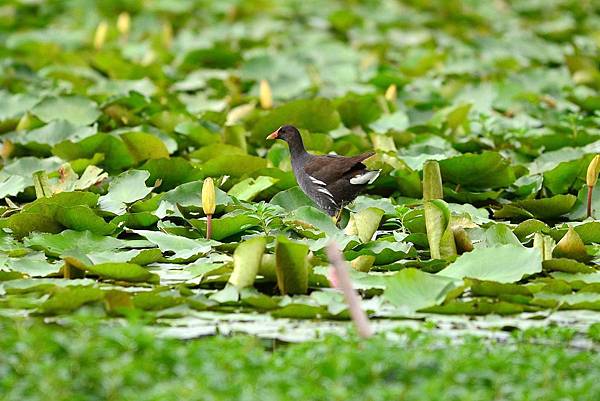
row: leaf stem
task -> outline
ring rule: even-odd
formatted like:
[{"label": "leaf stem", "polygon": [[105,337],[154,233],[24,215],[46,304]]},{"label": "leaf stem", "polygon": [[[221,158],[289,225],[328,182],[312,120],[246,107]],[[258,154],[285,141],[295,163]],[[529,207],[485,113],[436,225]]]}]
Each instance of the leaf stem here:
[{"label": "leaf stem", "polygon": [[206,236],[206,239],[211,239],[212,237],[212,214],[207,214]]},{"label": "leaf stem", "polygon": [[594,186],[588,186],[587,203],[587,216],[588,218],[592,216],[592,198]]}]

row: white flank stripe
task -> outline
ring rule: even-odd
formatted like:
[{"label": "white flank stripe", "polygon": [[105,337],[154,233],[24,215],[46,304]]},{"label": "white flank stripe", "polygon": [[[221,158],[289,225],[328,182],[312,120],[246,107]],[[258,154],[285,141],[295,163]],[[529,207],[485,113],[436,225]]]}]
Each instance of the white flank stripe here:
[{"label": "white flank stripe", "polygon": [[318,188],[317,191],[323,193],[332,198],[333,198],[333,196],[330,191],[329,191],[325,188]]},{"label": "white flank stripe", "polygon": [[315,184],[325,186],[326,184],[326,183],[313,177],[309,175],[309,179]]}]

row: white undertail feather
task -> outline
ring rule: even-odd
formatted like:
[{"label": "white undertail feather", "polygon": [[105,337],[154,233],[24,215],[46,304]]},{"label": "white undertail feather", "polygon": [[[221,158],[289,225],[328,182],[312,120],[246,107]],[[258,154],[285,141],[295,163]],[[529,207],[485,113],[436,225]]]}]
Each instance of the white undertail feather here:
[{"label": "white undertail feather", "polygon": [[370,184],[374,182],[378,177],[381,171],[382,170],[376,170],[372,171],[368,171],[365,173],[360,175],[354,176],[354,177],[350,179],[350,183],[356,185]]}]

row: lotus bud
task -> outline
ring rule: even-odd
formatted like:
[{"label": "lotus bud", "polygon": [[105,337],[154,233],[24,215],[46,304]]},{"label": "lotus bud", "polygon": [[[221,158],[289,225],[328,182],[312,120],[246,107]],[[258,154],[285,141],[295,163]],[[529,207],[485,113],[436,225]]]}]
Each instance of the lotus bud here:
[{"label": "lotus bud", "polygon": [[212,236],[212,215],[214,214],[216,207],[216,197],[214,183],[212,178],[208,177],[203,181],[202,194],[202,207],[204,212],[207,217],[206,239],[210,239]]},{"label": "lotus bud", "polygon": [[123,12],[119,14],[117,21],[117,28],[120,33],[124,36],[127,36],[130,30],[130,23],[131,21],[129,13],[125,12]]},{"label": "lotus bud", "polygon": [[98,25],[95,32],[93,43],[95,49],[98,50],[102,48],[105,42],[107,36],[108,30],[108,23],[105,21],[101,21]]},{"label": "lotus bud", "polygon": [[272,93],[271,88],[267,80],[260,80],[259,92],[260,104],[263,109],[270,109],[273,105]]},{"label": "lotus bud", "polygon": [[397,88],[396,84],[391,84],[387,89],[385,93],[385,99],[390,102],[395,103],[397,99]]},{"label": "lotus bud", "polygon": [[14,150],[14,145],[12,141],[6,138],[3,142],[0,152],[0,156],[1,156],[4,162],[6,162],[9,158]]},{"label": "lotus bud", "polygon": [[168,21],[167,21],[163,23],[162,30],[162,39],[165,46],[165,47],[170,48],[172,43],[173,37],[173,28],[170,22]]},{"label": "lotus bud", "polygon": [[586,179],[586,183],[588,188],[587,205],[587,217],[592,217],[592,196],[594,188],[597,182],[600,171],[600,154],[597,154],[592,160],[589,165],[587,171]]},{"label": "lotus bud", "polygon": [[600,171],[600,153],[593,158],[588,167],[587,172],[586,182],[589,187],[593,187],[596,185]]}]

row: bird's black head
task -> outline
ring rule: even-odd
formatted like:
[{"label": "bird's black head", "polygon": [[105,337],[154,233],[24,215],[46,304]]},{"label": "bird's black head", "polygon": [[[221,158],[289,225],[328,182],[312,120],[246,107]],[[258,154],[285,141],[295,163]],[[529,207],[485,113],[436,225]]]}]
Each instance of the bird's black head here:
[{"label": "bird's black head", "polygon": [[299,140],[297,139],[300,138],[300,134],[297,128],[293,126],[289,125],[284,125],[269,135],[266,139],[281,139],[287,142]]}]

